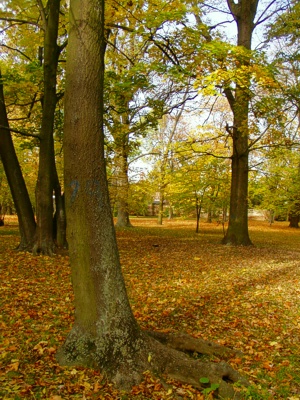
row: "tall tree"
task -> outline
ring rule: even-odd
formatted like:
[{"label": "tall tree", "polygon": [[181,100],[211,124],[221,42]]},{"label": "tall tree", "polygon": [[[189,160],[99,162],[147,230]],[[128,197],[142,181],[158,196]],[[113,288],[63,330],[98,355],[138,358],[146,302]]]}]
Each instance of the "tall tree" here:
[{"label": "tall tree", "polygon": [[12,195],[18,217],[21,240],[18,248],[21,250],[31,249],[33,242],[36,226],[33,210],[26,186],[14,146],[9,128],[9,124],[6,110],[2,77],[0,69],[0,154],[9,185]]},{"label": "tall tree", "polygon": [[[249,147],[248,143],[249,139],[249,111],[250,97],[249,93],[250,81],[250,74],[247,80],[241,86],[237,83],[234,94],[229,88],[225,88],[225,94],[227,98],[233,114],[233,126],[228,129],[232,138],[233,145],[231,189],[229,222],[227,232],[222,242],[226,244],[245,245],[251,245],[248,229],[248,180],[249,158]],[[237,45],[241,46],[247,50],[251,50],[251,43],[253,30],[255,26],[254,21],[256,14],[259,0],[240,0],[236,2],[233,0],[227,0],[228,7],[237,25]],[[249,65],[251,59],[245,55],[241,61],[246,69]]]},{"label": "tall tree", "polygon": [[55,166],[54,143],[53,135],[55,111],[57,101],[56,92],[56,85],[58,58],[60,51],[57,43],[58,33],[60,4],[60,0],[48,0],[48,14],[41,1],[38,2],[44,26],[44,80],[43,109],[40,136],[40,148],[38,177],[36,191],[36,203],[37,225],[35,241],[33,248],[34,253],[42,252],[44,254],[52,255],[54,247],[53,236],[53,192],[55,185]]},{"label": "tall tree", "polygon": [[[218,39],[213,40],[212,35],[207,35],[207,44],[202,47],[208,49],[209,58],[199,63],[198,72],[200,78],[209,71],[204,87],[203,94],[211,93],[210,88],[214,86],[216,94],[221,93],[226,97],[232,113],[231,123],[226,125],[226,130],[232,144],[231,165],[232,172],[231,177],[231,190],[229,224],[223,243],[238,245],[251,245],[248,229],[248,192],[249,158],[250,151],[261,141],[268,129],[269,122],[265,116],[265,100],[262,95],[274,87],[274,71],[267,67],[268,63],[262,50],[251,51],[254,29],[261,24],[265,23],[284,10],[287,4],[285,0],[278,2],[271,0],[266,2],[257,0],[227,0],[227,2],[218,1],[212,6],[206,2],[202,5],[207,9],[218,10],[226,13],[227,19],[223,23],[228,23],[228,15],[232,16],[237,28],[237,38],[235,46]],[[201,22],[199,15],[195,15],[195,20]],[[221,9],[226,2],[228,9]]]},{"label": "tall tree", "polygon": [[[14,126],[11,130],[27,136],[34,136],[32,147],[40,145],[38,177],[36,187],[36,200],[37,226],[32,243],[32,249],[34,253],[52,254],[54,246],[53,234],[56,234],[57,242],[61,245],[65,245],[63,230],[64,226],[61,191],[56,169],[54,151],[54,140],[53,136],[56,106],[58,100],[61,96],[56,94],[56,85],[58,58],[67,43],[57,44],[60,11],[64,11],[64,6],[60,7],[60,0],[48,0],[46,6],[41,0],[17,4],[13,1],[5,1],[5,8],[0,9],[0,19],[4,25],[2,47],[8,53],[4,56],[12,62],[13,66],[18,73],[18,80],[12,72],[11,82],[23,82],[18,92],[12,84],[10,107],[10,116],[14,121]],[[54,231],[53,220],[53,194],[55,190],[57,218],[57,235]],[[14,41],[17,36],[17,46]]]},{"label": "tall tree", "polygon": [[[170,346],[182,348],[182,342],[191,351],[200,349],[201,344],[188,336],[180,336],[177,342],[173,335],[153,334],[157,339],[141,331],[131,311],[121,270],[108,192],[104,154],[103,107],[104,47],[104,0],[70,0],[70,30],[67,63],[65,110],[65,176],[66,202],[72,279],[75,297],[75,322],[64,344],[57,354],[60,363],[68,365],[80,365],[101,368],[120,387],[127,388],[141,380],[143,372],[150,369],[201,387],[200,376],[209,377],[211,382],[218,382],[218,390],[221,396],[234,397],[234,390],[229,382],[237,382],[242,377],[226,364],[206,363],[191,359],[179,351],[164,346],[157,340],[169,342]],[[206,351],[212,349],[220,354],[224,350],[215,345],[206,345]]]}]

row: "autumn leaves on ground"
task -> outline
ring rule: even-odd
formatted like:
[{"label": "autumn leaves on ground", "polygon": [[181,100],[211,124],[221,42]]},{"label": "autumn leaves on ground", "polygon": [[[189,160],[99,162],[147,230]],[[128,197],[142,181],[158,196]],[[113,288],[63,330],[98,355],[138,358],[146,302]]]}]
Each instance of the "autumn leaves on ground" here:
[{"label": "autumn leaves on ground", "polygon": [[[221,245],[222,227],[215,224],[202,224],[201,234],[194,234],[194,221],[166,221],[163,226],[157,226],[154,219],[132,219],[135,228],[117,231],[122,266],[133,311],[143,329],[167,332],[185,332],[241,351],[244,355],[226,360],[249,380],[251,385],[243,394],[244,399],[300,399],[300,303],[299,299],[300,231],[287,228],[287,223],[276,223],[270,227],[266,222],[250,222],[250,231],[255,247],[230,247]],[[58,255],[53,258],[45,257],[35,257],[30,254],[13,251],[18,243],[17,229],[13,219],[7,218],[7,224],[0,231],[1,248],[0,271],[1,289],[0,344],[0,398],[7,399],[184,399],[200,399],[213,398],[214,393],[210,384],[201,392],[173,381],[161,381],[145,372],[145,381],[128,393],[119,392],[105,380],[100,371],[60,367],[55,360],[55,354],[71,326],[73,314],[69,264],[67,255]],[[213,361],[221,361],[214,356]]]}]

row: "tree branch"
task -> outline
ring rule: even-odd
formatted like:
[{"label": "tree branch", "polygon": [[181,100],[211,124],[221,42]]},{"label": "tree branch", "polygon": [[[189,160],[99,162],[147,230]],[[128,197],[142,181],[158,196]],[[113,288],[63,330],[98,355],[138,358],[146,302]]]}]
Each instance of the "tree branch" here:
[{"label": "tree branch", "polygon": [[30,134],[26,132],[17,130],[18,129],[11,128],[6,126],[0,125],[0,129],[4,129],[9,131],[23,136],[35,138],[40,140],[41,139],[39,135]]},{"label": "tree branch", "polygon": [[273,4],[276,4],[277,0],[272,0],[262,12],[261,14],[258,18],[256,22],[254,23],[254,27],[256,27],[267,20],[272,16],[280,11],[284,11],[285,9],[285,7],[281,7],[277,9],[272,12],[267,16],[263,18],[264,15],[266,14],[267,10],[271,8]]},{"label": "tree branch", "polygon": [[43,28],[46,33],[47,25],[47,20],[46,16],[45,9],[41,0],[36,0],[37,2],[38,7],[40,12],[41,18],[43,22]]},{"label": "tree branch", "polygon": [[24,20],[22,19],[12,18],[0,17],[0,21],[13,22],[19,23],[22,24],[27,24],[32,25],[38,27],[39,27],[39,24],[35,22],[31,21]]},{"label": "tree branch", "polygon": [[232,92],[229,88],[225,88],[223,91],[229,103],[230,107],[232,111],[233,112],[234,112],[235,100],[234,96]]},{"label": "tree branch", "polygon": [[157,152],[148,152],[150,153],[145,153],[140,155],[129,161],[128,160],[128,165],[129,165],[139,159],[146,156],[151,155],[158,155],[161,153]]},{"label": "tree branch", "polygon": [[106,26],[119,29],[129,32],[134,32],[134,29],[121,25],[118,24],[108,23],[107,22]]},{"label": "tree branch", "polygon": [[7,48],[7,49],[18,52],[20,54],[30,61],[32,61],[30,57],[28,57],[25,53],[20,50],[9,46],[4,44],[5,43],[1,43],[0,46],[1,47]]}]

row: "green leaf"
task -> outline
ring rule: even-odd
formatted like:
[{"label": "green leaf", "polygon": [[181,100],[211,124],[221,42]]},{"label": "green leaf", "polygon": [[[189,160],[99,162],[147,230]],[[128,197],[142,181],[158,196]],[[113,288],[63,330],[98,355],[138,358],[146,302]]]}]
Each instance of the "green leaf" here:
[{"label": "green leaf", "polygon": [[209,383],[210,382],[209,378],[205,377],[203,377],[199,379],[199,382],[205,384]]},{"label": "green leaf", "polygon": [[212,383],[211,385],[211,389],[214,391],[218,389],[220,385],[217,383]]}]

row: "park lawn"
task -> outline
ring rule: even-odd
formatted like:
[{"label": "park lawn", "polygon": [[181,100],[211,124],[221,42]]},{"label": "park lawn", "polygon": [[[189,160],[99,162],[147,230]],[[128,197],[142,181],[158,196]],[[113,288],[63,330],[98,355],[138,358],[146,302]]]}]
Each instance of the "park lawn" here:
[{"label": "park lawn", "polygon": [[[159,227],[154,219],[135,218],[131,221],[136,228],[119,230],[117,234],[123,271],[133,311],[143,329],[169,332],[180,331],[242,351],[245,356],[225,360],[247,377],[252,384],[242,396],[246,399],[300,399],[300,230],[290,229],[285,222],[277,222],[270,227],[267,222],[250,221],[250,234],[255,247],[233,247],[221,245],[222,225],[201,223],[201,233],[194,234],[195,222],[182,220],[166,221]],[[184,386],[172,381],[162,382],[145,372],[145,381],[128,393],[119,392],[97,371],[80,368],[60,367],[55,360],[55,352],[63,341],[73,322],[72,293],[68,255],[60,254],[53,257],[34,257],[28,253],[13,251],[18,243],[17,227],[14,219],[7,219],[8,224],[0,229],[0,309],[0,399],[172,399],[176,398],[201,400],[208,397],[189,386]]]}]

